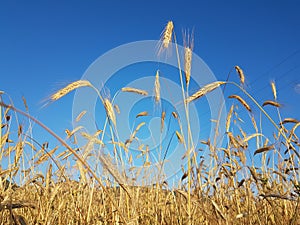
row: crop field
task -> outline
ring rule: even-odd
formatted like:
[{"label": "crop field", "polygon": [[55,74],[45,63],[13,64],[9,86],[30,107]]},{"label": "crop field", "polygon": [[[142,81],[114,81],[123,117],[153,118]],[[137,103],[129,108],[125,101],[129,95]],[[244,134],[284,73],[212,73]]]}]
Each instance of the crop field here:
[{"label": "crop field", "polygon": [[[300,181],[299,172],[300,148],[297,114],[283,119],[280,112],[283,103],[279,102],[275,82],[271,81],[266,90],[273,94],[273,99],[263,99],[262,105],[246,87],[247,71],[243,71],[242,66],[234,65],[228,76],[223,79],[208,83],[195,90],[189,88],[193,78],[192,68],[193,34],[186,32],[183,39],[184,58],[179,56],[174,23],[169,21],[162,33],[157,52],[159,56],[168,57],[168,46],[173,44],[178,62],[177,76],[179,81],[181,105],[185,115],[182,119],[177,112],[163,106],[161,96],[163,86],[161,73],[158,69],[153,82],[153,104],[159,114],[159,128],[157,132],[171,132],[167,128],[168,121],[172,120],[176,129],[172,134],[176,143],[184,149],[179,177],[174,185],[166,176],[164,168],[168,166],[167,152],[171,151],[172,145],[161,144],[157,149],[163,153],[154,167],[147,145],[140,140],[141,131],[146,122],[138,123],[125,140],[120,138],[122,130],[118,130],[119,116],[123,113],[114,100],[101,92],[91,81],[82,79],[73,82],[58,90],[49,97],[48,102],[64,101],[64,96],[83,88],[95,92],[105,114],[105,124],[98,124],[99,129],[94,133],[89,133],[82,127],[64,128],[65,135],[55,133],[45,124],[31,115],[25,98],[21,99],[24,105],[23,109],[17,108],[9,98],[9,93],[0,92],[0,224],[36,225],[53,224],[61,225],[70,224],[218,224],[286,224],[300,224]],[[213,124],[214,134],[194,144],[190,115],[191,105],[218,90],[222,91],[227,109],[224,123],[220,123],[221,118],[210,118],[205,122]],[[148,96],[149,92],[141,87],[127,86],[118,91],[128,95]],[[35,129],[43,130],[43,136],[59,143],[54,147],[40,141]],[[139,108],[139,112],[134,118],[142,118],[151,116],[147,109]],[[81,120],[90,113],[83,110],[76,118],[76,122]],[[140,155],[133,155],[130,150],[132,146],[138,146]],[[81,136],[87,143],[81,146],[77,140]],[[132,166],[136,160],[140,160],[138,166]],[[73,173],[79,174],[80,179],[74,178]],[[220,143],[216,143],[220,136],[224,140]]]}]

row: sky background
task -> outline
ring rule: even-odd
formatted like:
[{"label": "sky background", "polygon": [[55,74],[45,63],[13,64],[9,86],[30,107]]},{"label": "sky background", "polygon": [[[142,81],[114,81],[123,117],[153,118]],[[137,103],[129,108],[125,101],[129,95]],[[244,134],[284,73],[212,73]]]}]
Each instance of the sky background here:
[{"label": "sky background", "polygon": [[[269,84],[271,80],[275,80],[279,97],[279,102],[284,104],[281,110],[283,117],[294,117],[300,120],[300,75],[300,1],[188,1],[113,1],[0,1],[0,89],[9,95],[17,107],[24,109],[22,102],[22,95],[26,98],[31,115],[36,117],[60,135],[64,135],[64,128],[71,127],[73,94],[67,96],[63,99],[46,107],[42,107],[46,99],[57,90],[71,82],[80,79],[91,63],[107,51],[120,45],[135,41],[146,40],[157,40],[166,24],[171,19],[174,23],[176,33],[180,43],[182,30],[194,29],[194,52],[204,60],[219,80],[225,80],[229,71],[237,64],[245,71],[247,90],[262,103],[265,99],[272,99],[272,93]],[[238,81],[233,75],[232,80]]]}]

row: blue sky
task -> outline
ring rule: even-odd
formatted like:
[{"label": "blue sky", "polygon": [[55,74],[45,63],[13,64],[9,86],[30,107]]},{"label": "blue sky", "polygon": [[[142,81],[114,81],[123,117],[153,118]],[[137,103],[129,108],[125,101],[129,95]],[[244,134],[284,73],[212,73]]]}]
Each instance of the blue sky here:
[{"label": "blue sky", "polygon": [[[299,119],[300,81],[300,1],[162,1],[111,1],[0,1],[0,89],[11,96],[16,106],[22,109],[22,95],[27,99],[31,115],[35,116],[60,135],[64,134],[64,128],[71,126],[72,114],[72,94],[57,102],[43,108],[43,101],[54,92],[70,82],[80,79],[91,63],[104,53],[120,45],[135,41],[158,39],[164,27],[169,20],[174,21],[175,29],[180,44],[182,39],[181,34],[182,30],[194,29],[194,52],[204,60],[219,80],[225,80],[229,71],[236,65],[243,68],[246,78],[247,90],[255,96],[261,104],[264,100],[273,98],[268,82],[275,80],[279,94],[279,102],[283,103],[282,114],[287,117],[295,117]],[[230,78],[237,81],[234,75]]]},{"label": "blue sky", "polygon": [[[87,2],[77,1],[26,1],[2,1],[0,9],[0,72],[2,81],[0,88],[12,96],[16,104],[22,95],[26,97],[31,109],[37,113],[40,102],[64,84],[79,79],[90,64],[98,57],[110,49],[132,41],[157,39],[168,20],[173,20],[179,39],[182,29],[195,29],[195,52],[202,57],[219,79],[224,79],[233,65],[240,65],[244,70],[250,87],[253,92],[260,91],[270,79],[278,79],[295,66],[299,66],[299,53],[292,56],[279,66],[275,66],[295,52],[300,49],[300,17],[299,13],[300,5],[299,1],[232,1],[211,1],[207,2],[197,1],[167,1],[163,3],[159,1],[148,1],[144,3],[140,1],[91,1]],[[290,86],[281,86],[282,79],[277,83],[278,89],[282,88],[281,99],[286,100],[284,92],[289,92],[299,81],[297,69],[284,76]],[[292,111],[296,110],[295,105],[288,103],[285,108]],[[294,99],[299,101],[299,95],[293,95]]]}]

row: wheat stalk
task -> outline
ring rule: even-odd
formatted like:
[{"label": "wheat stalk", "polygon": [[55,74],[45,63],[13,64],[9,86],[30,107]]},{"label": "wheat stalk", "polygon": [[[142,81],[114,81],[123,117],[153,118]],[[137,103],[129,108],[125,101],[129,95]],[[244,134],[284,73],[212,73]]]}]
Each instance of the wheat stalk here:
[{"label": "wheat stalk", "polygon": [[192,49],[189,47],[185,47],[184,50],[184,67],[185,71],[186,85],[188,87],[190,81],[191,73],[191,69],[192,53]]},{"label": "wheat stalk", "polygon": [[[59,147],[57,145],[56,147],[51,150],[51,151],[43,153],[35,163],[37,165],[41,164],[42,163],[47,160],[48,160],[48,158],[52,156],[56,151]],[[44,148],[43,150],[45,150]]]},{"label": "wheat stalk", "polygon": [[114,177],[118,184],[122,187],[124,191],[128,194],[128,195],[130,199],[132,195],[129,190],[126,186],[127,182],[124,178],[119,172],[116,167],[111,161],[111,160],[108,155],[102,154],[101,153],[99,157],[102,164],[107,171]]},{"label": "wheat stalk", "polygon": [[191,70],[192,56],[194,44],[193,33],[190,35],[189,33],[185,32],[184,35],[184,67],[186,82],[186,87],[190,86],[189,85],[191,74]]},{"label": "wheat stalk", "polygon": [[82,119],[81,118],[88,112],[85,110],[83,111],[76,117],[75,121],[78,122]]},{"label": "wheat stalk", "polygon": [[176,131],[176,135],[179,142],[181,143],[185,142],[184,141],[183,137],[179,131]]},{"label": "wheat stalk", "polygon": [[235,68],[239,76],[241,84],[244,84],[245,80],[245,77],[243,71],[239,66],[235,66]]},{"label": "wheat stalk", "polygon": [[132,142],[136,136],[136,135],[140,128],[146,124],[145,122],[142,122],[139,124],[138,125],[132,134],[131,133],[130,139],[126,140],[125,145],[127,146],[132,143]]},{"label": "wheat stalk", "polygon": [[271,86],[273,95],[275,100],[277,100],[277,93],[275,83],[275,81],[271,81]]},{"label": "wheat stalk", "polygon": [[274,149],[274,145],[270,145],[268,146],[267,146],[257,149],[254,153],[255,156],[256,154],[268,151]]},{"label": "wheat stalk", "polygon": [[219,87],[221,85],[225,84],[226,82],[221,81],[217,81],[206,85],[191,96],[186,99],[185,102],[188,103],[193,101],[203,96]]},{"label": "wheat stalk", "polygon": [[124,87],[120,90],[123,92],[130,92],[135,93],[146,96],[148,95],[148,92],[144,90],[130,87]]},{"label": "wheat stalk", "polygon": [[172,40],[172,34],[174,27],[173,23],[174,22],[170,21],[166,24],[168,25],[166,26],[164,31],[162,40],[163,44],[163,48],[168,48],[169,45]]},{"label": "wheat stalk", "polygon": [[232,105],[227,116],[226,125],[226,132],[230,131],[229,130],[231,119],[234,107],[234,105]]},{"label": "wheat stalk", "polygon": [[114,107],[117,113],[120,114],[120,110],[118,105],[116,104],[114,104]]},{"label": "wheat stalk", "polygon": [[143,116],[148,116],[148,112],[146,111],[145,111],[138,113],[136,116],[136,118]]},{"label": "wheat stalk", "polygon": [[295,131],[298,126],[300,126],[300,122],[296,123],[293,127],[290,132],[289,141],[291,141],[292,137],[295,136]]},{"label": "wheat stalk", "polygon": [[299,120],[292,118],[285,118],[281,123],[280,121],[280,125],[288,123],[298,123],[299,121]]},{"label": "wheat stalk", "polygon": [[158,103],[160,102],[160,87],[159,74],[159,70],[157,70],[155,78],[154,91],[155,98],[155,102]]},{"label": "wheat stalk", "polygon": [[229,138],[230,142],[234,147],[235,148],[237,149],[239,146],[238,142],[233,135],[232,132],[227,132],[227,134]]},{"label": "wheat stalk", "polygon": [[161,118],[161,133],[163,131],[165,118],[166,114],[166,112],[164,111],[162,111]]},{"label": "wheat stalk", "polygon": [[268,100],[264,102],[262,106],[271,105],[277,107],[281,107],[281,104],[277,102],[270,100]]},{"label": "wheat stalk", "polygon": [[231,95],[227,98],[232,98],[237,99],[249,112],[253,112],[252,111],[250,107],[246,102],[244,99],[237,95]]},{"label": "wheat stalk", "polygon": [[109,100],[110,99],[105,98],[103,101],[103,104],[104,106],[108,117],[113,124],[115,127],[116,125],[116,119],[112,104],[111,103]]},{"label": "wheat stalk", "polygon": [[61,98],[77,88],[87,86],[92,87],[92,85],[89,81],[85,80],[79,80],[72,83],[61,89],[51,96],[50,99],[53,101],[55,101]]},{"label": "wheat stalk", "polygon": [[172,116],[176,119],[178,119],[178,115],[174,110],[172,113]]}]

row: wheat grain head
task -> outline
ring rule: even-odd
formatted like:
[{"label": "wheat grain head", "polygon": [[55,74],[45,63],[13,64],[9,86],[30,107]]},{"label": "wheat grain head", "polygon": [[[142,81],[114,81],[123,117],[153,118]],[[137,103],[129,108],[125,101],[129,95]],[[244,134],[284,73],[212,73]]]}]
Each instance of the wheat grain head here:
[{"label": "wheat grain head", "polygon": [[148,92],[144,90],[139,89],[130,87],[124,87],[120,90],[122,90],[122,92],[130,92],[135,93],[146,96],[148,95]]},{"label": "wheat grain head", "polygon": [[80,87],[82,87],[87,86],[92,87],[92,85],[89,81],[85,80],[79,80],[72,83],[61,89],[51,96],[50,99],[53,101],[55,101],[61,98],[66,95],[70,92]]},{"label": "wheat grain head", "polygon": [[157,70],[155,78],[154,91],[155,102],[158,103],[160,102],[160,87],[159,74],[159,70]]},{"label": "wheat grain head", "polygon": [[235,66],[235,68],[239,76],[241,84],[244,84],[245,80],[245,77],[243,71],[239,66]]},{"label": "wheat grain head", "polygon": [[116,119],[112,104],[111,103],[109,100],[110,99],[105,98],[103,102],[103,104],[104,106],[108,117],[113,124],[115,127],[116,125]]},{"label": "wheat grain head", "polygon": [[206,85],[195,93],[186,99],[185,102],[188,103],[193,101],[203,96],[219,87],[221,85],[225,84],[226,82],[221,81],[217,81]]}]

